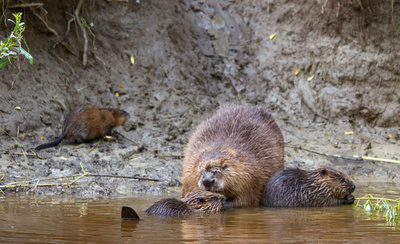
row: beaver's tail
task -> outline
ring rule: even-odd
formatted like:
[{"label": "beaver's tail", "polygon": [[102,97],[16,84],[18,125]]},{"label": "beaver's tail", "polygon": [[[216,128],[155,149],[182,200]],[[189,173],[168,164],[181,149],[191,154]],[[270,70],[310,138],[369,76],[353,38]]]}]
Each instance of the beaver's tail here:
[{"label": "beaver's tail", "polygon": [[121,210],[121,218],[124,219],[133,219],[140,220],[140,218],[134,209],[130,208],[132,207],[123,206]]},{"label": "beaver's tail", "polygon": [[60,137],[55,140],[55,141],[48,143],[43,144],[36,147],[35,150],[36,151],[38,151],[46,148],[53,147],[59,145],[64,138],[64,136],[60,136]]}]

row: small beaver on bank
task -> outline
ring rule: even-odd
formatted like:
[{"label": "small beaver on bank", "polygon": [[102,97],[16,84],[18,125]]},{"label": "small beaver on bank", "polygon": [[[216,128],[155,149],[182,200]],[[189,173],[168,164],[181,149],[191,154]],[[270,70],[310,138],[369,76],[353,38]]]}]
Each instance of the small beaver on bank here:
[{"label": "small beaver on bank", "polygon": [[65,119],[61,136],[52,142],[40,145],[34,149],[37,151],[47,148],[57,146],[64,139],[72,139],[79,143],[86,141],[90,141],[100,137],[103,137],[110,134],[112,129],[125,123],[130,117],[126,111],[118,109],[97,108],[96,106],[90,105],[86,106],[81,106],[76,108],[69,113]]},{"label": "small beaver on bank", "polygon": [[275,172],[284,167],[284,142],[282,134],[270,113],[261,106],[245,106],[230,104],[222,104],[212,117],[201,123],[191,137],[185,150],[182,178],[182,196],[199,189],[220,193],[225,196],[230,207],[240,207],[259,206],[264,187],[267,181]]},{"label": "small beaver on bank", "polygon": [[342,172],[330,167],[322,167],[315,170],[308,171],[297,168],[287,168],[279,171],[274,174],[267,183],[264,190],[261,205],[271,207],[313,207],[332,206],[350,204],[354,204],[354,197],[352,194],[355,189],[354,183],[349,179],[347,175]]},{"label": "small beaver on bank", "polygon": [[154,215],[174,217],[183,216],[194,212],[209,213],[219,212],[220,211],[226,209],[226,197],[220,194],[207,191],[198,190],[198,191],[188,193],[184,198],[180,199],[171,198],[163,199],[155,203],[151,206],[145,211],[147,214]]}]

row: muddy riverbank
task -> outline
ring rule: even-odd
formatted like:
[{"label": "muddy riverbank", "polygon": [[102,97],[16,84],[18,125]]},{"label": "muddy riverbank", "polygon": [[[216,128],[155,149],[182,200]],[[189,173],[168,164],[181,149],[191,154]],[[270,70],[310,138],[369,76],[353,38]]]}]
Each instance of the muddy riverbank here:
[{"label": "muddy riverbank", "polygon": [[[399,125],[400,117],[399,108],[400,94],[398,66],[400,5],[385,1],[377,5],[371,1],[247,1],[243,2],[215,1],[102,1],[85,1],[84,20],[93,24],[92,29],[95,39],[86,28],[88,42],[87,65],[83,66],[84,40],[81,28],[74,22],[67,29],[78,1],[64,1],[56,5],[44,0],[42,8],[13,7],[13,1],[4,1],[5,16],[1,17],[0,37],[4,38],[14,26],[5,20],[15,11],[22,11],[26,28],[24,35],[35,61],[33,66],[22,59],[0,71],[0,125],[10,136],[0,130],[0,173],[5,175],[0,185],[23,181],[27,176],[32,187],[16,189],[25,192],[34,189],[37,194],[59,194],[66,192],[79,196],[106,195],[128,195],[134,193],[155,194],[179,192],[183,150],[192,131],[204,119],[210,116],[219,104],[226,102],[264,106],[272,112],[283,132],[287,145],[285,165],[311,168],[328,164],[343,170],[356,180],[368,177],[399,182],[400,165],[396,164],[348,159],[356,155],[400,160]],[[117,129],[123,136],[117,135],[117,141],[103,141],[92,152],[89,145],[74,145],[64,142],[58,147],[40,151],[40,157],[16,155],[22,151],[16,140],[26,152],[40,144],[54,139],[60,134],[64,116],[75,107],[83,104],[92,104],[102,107],[116,107],[129,111],[131,118],[126,125]],[[81,175],[85,172],[98,176],[84,176],[74,185],[67,185],[77,177],[63,178],[72,175]],[[104,175],[151,178],[157,181],[110,177]],[[331,157],[292,148],[300,146],[327,155],[342,157]],[[39,186],[45,181],[56,185],[47,187]],[[50,26],[59,36],[49,31]]]}]

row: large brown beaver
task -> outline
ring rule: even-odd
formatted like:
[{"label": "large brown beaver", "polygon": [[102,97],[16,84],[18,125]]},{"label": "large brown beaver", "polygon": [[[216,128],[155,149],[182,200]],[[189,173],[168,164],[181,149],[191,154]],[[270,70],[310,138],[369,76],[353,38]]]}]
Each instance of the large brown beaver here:
[{"label": "large brown beaver", "polygon": [[64,139],[72,139],[79,143],[86,141],[90,141],[97,138],[106,136],[110,134],[112,129],[125,123],[130,117],[126,111],[118,109],[110,109],[102,108],[100,109],[92,105],[82,106],[76,108],[69,113],[65,119],[63,126],[62,133],[59,138],[52,142],[40,145],[35,148],[36,151],[47,148],[57,146]]},{"label": "large brown beaver", "polygon": [[355,189],[354,183],[349,179],[347,175],[331,167],[322,167],[315,170],[308,171],[297,168],[286,168],[275,173],[267,183],[264,190],[261,205],[263,206],[276,207],[307,207],[330,206],[349,204],[354,203],[354,197],[352,194]]},{"label": "large brown beaver", "polygon": [[185,151],[182,178],[182,197],[190,192],[200,189],[219,193],[226,196],[229,207],[259,206],[262,195],[263,189],[267,181],[275,172],[284,167],[284,142],[282,134],[270,113],[261,106],[243,106],[231,104],[225,104],[220,106],[213,116],[200,124],[190,139]]},{"label": "large brown beaver", "polygon": [[180,199],[171,198],[163,199],[155,203],[151,206],[145,211],[147,214],[154,215],[175,217],[179,216],[183,216],[194,212],[211,213],[218,212],[226,208],[226,200],[225,196],[217,193],[206,191],[200,190],[188,193],[184,198]]}]

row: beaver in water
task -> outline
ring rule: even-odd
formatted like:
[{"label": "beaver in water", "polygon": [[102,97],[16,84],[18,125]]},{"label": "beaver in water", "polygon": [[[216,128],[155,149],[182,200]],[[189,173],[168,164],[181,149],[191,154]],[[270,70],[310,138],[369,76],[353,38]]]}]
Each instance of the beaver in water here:
[{"label": "beaver in water", "polygon": [[207,213],[214,213],[226,209],[226,198],[222,195],[217,193],[206,191],[199,190],[192,192],[188,193],[184,198],[180,199],[171,198],[163,199],[155,203],[151,206],[145,211],[147,214],[154,215],[174,217],[183,216],[192,213],[196,212]]},{"label": "beaver in water", "polygon": [[284,140],[281,132],[270,113],[261,106],[245,106],[230,104],[222,104],[212,117],[201,123],[191,137],[185,150],[182,178],[182,197],[190,192],[200,189],[215,192],[226,196],[228,205],[232,207],[259,206],[262,195],[263,189],[267,181],[275,172],[284,167]]},{"label": "beaver in water", "polygon": [[308,171],[297,168],[286,168],[275,173],[267,183],[264,190],[261,205],[271,207],[308,207],[331,206],[349,204],[354,204],[354,197],[352,194],[355,189],[355,185],[346,174],[328,166]]},{"label": "beaver in water", "polygon": [[64,139],[73,139],[77,144],[85,141],[90,141],[97,138],[106,136],[110,134],[112,129],[125,123],[130,117],[126,111],[118,109],[97,108],[97,106],[89,105],[87,106],[81,106],[76,108],[69,113],[65,119],[61,136],[52,142],[40,145],[34,149],[35,151],[56,146]]}]

